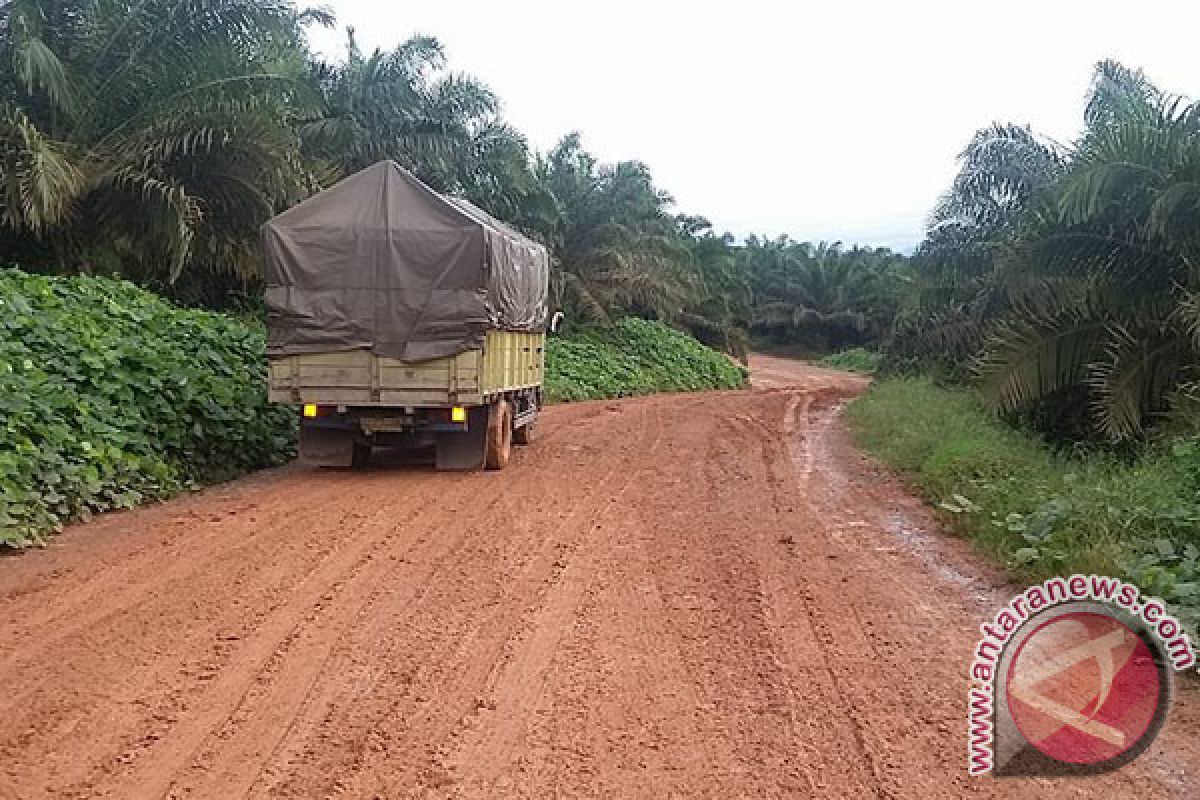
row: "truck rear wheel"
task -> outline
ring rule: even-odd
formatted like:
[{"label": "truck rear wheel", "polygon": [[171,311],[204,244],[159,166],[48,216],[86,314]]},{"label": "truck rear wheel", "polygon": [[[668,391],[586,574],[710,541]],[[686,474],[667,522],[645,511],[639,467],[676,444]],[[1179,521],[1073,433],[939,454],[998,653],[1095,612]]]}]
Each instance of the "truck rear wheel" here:
[{"label": "truck rear wheel", "polygon": [[535,437],[535,421],[531,420],[513,431],[513,443],[519,445],[527,445],[532,443]]},{"label": "truck rear wheel", "polygon": [[373,447],[369,444],[363,443],[356,441],[353,446],[351,465],[351,469],[364,469],[369,465]]},{"label": "truck rear wheel", "polygon": [[513,437],[511,404],[505,400],[501,400],[489,407],[485,467],[490,470],[496,470],[503,469],[510,460]]},{"label": "truck rear wheel", "polygon": [[355,442],[353,433],[346,430],[311,427],[301,424],[298,437],[298,448],[300,460],[306,464],[326,468],[346,468],[354,466],[358,455],[358,446]]}]

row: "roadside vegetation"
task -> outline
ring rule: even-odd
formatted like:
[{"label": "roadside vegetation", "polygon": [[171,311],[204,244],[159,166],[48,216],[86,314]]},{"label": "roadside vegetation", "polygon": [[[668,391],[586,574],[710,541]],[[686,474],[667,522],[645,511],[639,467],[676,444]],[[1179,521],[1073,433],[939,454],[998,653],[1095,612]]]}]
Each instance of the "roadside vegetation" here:
[{"label": "roadside vegetation", "polygon": [[1052,575],[1095,573],[1121,577],[1166,600],[1200,631],[1200,438],[1183,438],[1160,442],[1134,455],[1119,455],[1093,448],[1053,449],[1036,432],[1012,428],[985,408],[972,390],[939,387],[927,377],[884,380],[848,408],[847,419],[858,441],[904,475],[935,505],[951,526],[1024,579],[1039,580]]},{"label": "roadside vegetation", "polygon": [[911,271],[910,260],[885,248],[843,247],[839,244],[794,242],[785,236],[772,240],[751,236],[737,254],[750,298],[748,313],[749,333],[757,344],[768,350],[799,349],[817,353],[828,353],[854,347],[877,347],[889,333]]},{"label": "roadside vegetation", "polygon": [[1110,61],[1099,64],[1083,112],[1083,130],[1075,141],[1060,145],[1020,125],[998,124],[978,132],[961,155],[961,171],[934,211],[926,240],[918,250],[915,292],[900,314],[888,351],[893,367],[931,369],[972,379],[989,408],[1023,421],[1054,441],[1098,441],[1137,446],[1171,423],[1195,423],[1200,388],[1200,226],[1200,105],[1159,90],[1140,72]]},{"label": "roadside vegetation", "polygon": [[883,358],[879,352],[860,347],[856,347],[830,354],[821,359],[818,363],[822,366],[865,374],[875,374]]},{"label": "roadside vegetation", "polygon": [[610,327],[588,329],[564,338],[553,337],[548,341],[546,391],[550,401],[573,401],[669,392],[740,388],[746,383],[747,371],[724,355],[701,344],[693,338],[660,323],[628,318]]},{"label": "roadside vegetation", "polygon": [[131,283],[102,278],[50,278],[0,269],[0,545],[19,546],[37,543],[67,520],[86,519],[95,512],[122,508],[284,461],[293,454],[295,415],[292,409],[267,404],[265,386],[264,329],[256,320],[176,307]]},{"label": "roadside vegetation", "polygon": [[847,412],[861,444],[907,475],[964,535],[1024,578],[1078,571],[1116,574],[1171,602],[1196,628],[1200,620],[1200,272],[1195,268],[1200,239],[1200,106],[1157,89],[1142,73],[1109,61],[1097,64],[1078,139],[1066,144],[1053,142],[1023,126],[999,123],[976,133],[961,155],[961,171],[932,214],[928,235],[912,260],[912,277],[884,346],[880,379]]}]

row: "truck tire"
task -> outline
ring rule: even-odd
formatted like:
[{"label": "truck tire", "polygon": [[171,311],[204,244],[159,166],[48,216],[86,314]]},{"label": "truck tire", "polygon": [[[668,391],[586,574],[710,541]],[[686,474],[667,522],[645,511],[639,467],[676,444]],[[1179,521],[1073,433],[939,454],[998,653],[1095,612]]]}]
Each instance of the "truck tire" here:
[{"label": "truck tire", "polygon": [[510,460],[513,437],[512,420],[512,406],[505,400],[501,400],[489,407],[485,464],[487,470],[499,470],[504,468]]},{"label": "truck tire", "polygon": [[355,452],[353,434],[348,431],[317,428],[301,425],[298,437],[298,448],[300,460],[304,463],[323,468],[337,468],[344,469],[353,466]]},{"label": "truck tire", "polygon": [[535,436],[535,421],[532,420],[513,431],[513,443],[517,445],[527,445],[533,443]]},{"label": "truck tire", "polygon": [[351,468],[355,470],[365,469],[369,465],[372,452],[372,446],[364,443],[354,442],[351,463]]}]

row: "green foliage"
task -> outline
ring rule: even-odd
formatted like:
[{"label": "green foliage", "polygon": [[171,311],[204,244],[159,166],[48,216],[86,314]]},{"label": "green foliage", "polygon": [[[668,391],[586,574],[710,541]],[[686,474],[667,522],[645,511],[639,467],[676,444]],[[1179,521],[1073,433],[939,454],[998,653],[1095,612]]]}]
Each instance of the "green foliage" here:
[{"label": "green foliage", "polygon": [[361,53],[351,29],[344,60],[331,63],[312,61],[309,78],[322,100],[317,114],[304,116],[298,127],[305,155],[334,166],[336,176],[348,175],[384,159],[396,160],[438,191],[462,194],[491,213],[509,221],[520,217],[523,207],[545,201],[533,176],[528,146],[521,134],[500,120],[500,99],[482,81],[450,70],[441,42],[429,36],[412,36],[390,51],[378,50],[369,55]]},{"label": "green foliage", "polygon": [[847,417],[859,443],[910,477],[963,534],[1026,580],[1077,572],[1109,574],[1133,581],[1145,591],[1163,597],[1197,626],[1200,620],[1200,476],[1200,440],[1187,439],[1156,447],[1132,461],[1095,453],[1062,454],[1049,449],[1036,435],[1016,430],[996,419],[967,390],[942,388],[925,378],[897,378],[880,381],[847,408]]},{"label": "green foliage", "polygon": [[265,388],[265,337],[261,325],[213,313],[180,309],[129,283],[101,278],[49,278],[0,269],[0,543],[12,546],[35,544],[66,521],[88,518],[93,512],[122,508],[208,482],[227,479],[254,468],[280,463],[292,454],[296,416],[289,408],[268,405]]},{"label": "green foliage", "polygon": [[416,35],[389,51],[361,54],[351,39],[344,61],[326,64],[309,51],[305,31],[310,24],[333,25],[333,15],[320,9],[298,11],[292,0],[113,0],[104,2],[13,0],[0,4],[0,250],[43,272],[119,275],[181,299],[220,306],[224,294],[256,288],[262,270],[256,231],[267,218],[357,169],[390,157],[413,169],[438,190],[462,193],[507,218],[526,204],[545,202],[533,177],[528,149],[522,137],[498,118],[499,99],[478,80],[449,71],[439,42]]},{"label": "green foliage", "polygon": [[821,359],[819,363],[823,366],[867,374],[874,374],[879,367],[882,357],[879,352],[860,347],[852,348],[828,355]]},{"label": "green foliage", "polygon": [[557,268],[553,277],[552,292],[555,305],[566,310],[572,318],[603,324],[631,312],[673,322],[682,309],[698,299],[698,278],[690,260],[686,243],[668,209],[672,198],[655,185],[646,165],[634,161],[602,164],[583,148],[578,132],[565,136],[536,166],[537,177],[554,201],[554,213],[541,224],[540,232],[551,248]]},{"label": "green foliage", "polygon": [[254,243],[258,223],[316,187],[315,178],[301,160],[292,121],[312,108],[312,96],[300,84],[304,76],[303,16],[287,0],[201,0],[183,5],[172,0],[110,0],[106,2],[15,0],[0,6],[0,161],[0,247],[38,269],[66,272],[116,272],[149,285],[167,285],[186,269],[251,276],[258,268]]},{"label": "green foliage", "polygon": [[0,4],[0,251],[38,273],[111,275],[126,278],[186,304],[225,309],[262,290],[257,230],[266,219],[347,175],[386,158],[402,163],[438,192],[464,196],[498,218],[539,238],[552,252],[552,299],[569,317],[604,325],[627,315],[658,320],[690,333],[710,346],[744,359],[751,325],[779,342],[812,341],[820,350],[875,342],[890,323],[895,305],[894,267],[904,259],[886,251],[752,239],[744,248],[700,217],[676,212],[671,198],[640,161],[601,162],[584,149],[579,133],[570,133],[546,154],[532,154],[523,135],[503,120],[498,96],[478,79],[451,70],[441,43],[429,36],[410,36],[392,48],[363,53],[349,29],[344,57],[327,62],[309,49],[307,26],[335,24],[331,14],[320,8],[301,11],[293,0],[113,0],[104,2],[13,0]]},{"label": "green foliage", "polygon": [[573,401],[648,394],[660,392],[739,388],[745,384],[746,372],[727,357],[701,344],[693,338],[661,323],[626,317],[608,328],[591,328],[568,337],[553,337],[548,341],[546,387],[547,398],[552,401]]},{"label": "green foliage", "polygon": [[1164,94],[1141,73],[1108,60],[1097,65],[1080,137],[1066,147],[1041,139],[1024,127],[996,124],[977,133],[962,154],[960,173],[934,212],[928,236],[916,255],[917,280],[887,348],[889,366],[938,365],[945,373],[976,377],[984,400],[996,411],[1019,416],[1055,439],[1103,439],[1113,442],[1144,441],[1152,428],[1183,406],[1200,374],[1196,296],[1200,293],[1200,274],[1195,267],[1200,238],[1200,105]]},{"label": "green foliage", "polygon": [[750,298],[749,323],[751,333],[773,346],[789,343],[821,351],[878,344],[891,327],[908,273],[908,259],[885,248],[844,248],[838,243],[811,244],[792,241],[786,235],[773,240],[752,236],[737,252],[738,263],[743,270]]}]

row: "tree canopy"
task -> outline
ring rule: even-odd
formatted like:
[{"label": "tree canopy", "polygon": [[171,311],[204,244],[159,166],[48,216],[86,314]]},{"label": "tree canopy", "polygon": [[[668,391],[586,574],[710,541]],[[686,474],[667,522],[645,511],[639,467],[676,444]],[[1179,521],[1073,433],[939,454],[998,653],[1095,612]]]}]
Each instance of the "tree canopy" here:
[{"label": "tree canopy", "polygon": [[1117,441],[1138,438],[1172,411],[1190,406],[1196,396],[1200,350],[1200,260],[1200,106],[1159,90],[1141,72],[1107,60],[1097,65],[1085,105],[1083,133],[1069,145],[1052,142],[1023,127],[999,124],[978,132],[962,153],[960,172],[932,215],[927,237],[918,252],[916,290],[900,317],[890,351],[895,361],[943,361],[974,375],[986,399],[999,411],[1024,415],[1051,434],[1072,437],[1098,435]]},{"label": "tree canopy", "polygon": [[503,119],[500,98],[480,79],[451,70],[443,46],[432,36],[414,35],[389,49],[363,53],[350,29],[342,56],[329,60],[309,51],[307,27],[335,24],[328,11],[300,9],[285,0],[14,0],[0,9],[0,254],[29,268],[49,272],[118,274],[187,302],[221,306],[232,292],[255,292],[260,272],[257,229],[267,218],[337,180],[382,159],[395,159],[440,192],[459,194],[547,243],[553,255],[553,299],[576,322],[606,324],[627,314],[665,321],[731,353],[744,354],[750,330],[777,340],[808,339],[817,347],[878,339],[885,326],[890,271],[901,259],[885,252],[753,239],[742,246],[698,216],[682,214],[641,162],[600,163],[571,132],[547,153],[533,153],[524,137]]},{"label": "tree canopy", "polygon": [[324,59],[307,46],[309,27],[336,24],[329,12],[279,0],[12,0],[0,6],[0,255],[33,271],[120,275],[186,302],[218,306],[259,289],[258,227],[270,216],[374,161],[394,158],[439,191],[461,195],[544,242],[553,254],[552,300],[576,322],[605,325],[627,314],[664,321],[730,353],[744,354],[751,339],[821,350],[885,343],[891,366],[935,364],[960,378],[974,380],[998,412],[1021,415],[1055,435],[1139,439],[1161,420],[1198,402],[1200,341],[1200,105],[1160,90],[1142,72],[1108,60],[1097,65],[1082,112],[1083,132],[1071,142],[1053,142],[1025,126],[1000,122],[976,132],[961,153],[959,173],[934,209],[915,261],[885,249],[755,236],[739,243],[700,216],[681,212],[642,162],[601,163],[574,132],[540,154],[503,118],[501,101],[482,80],[452,70],[442,45],[432,36],[414,35],[390,48],[364,53],[350,30],[340,58]]}]

